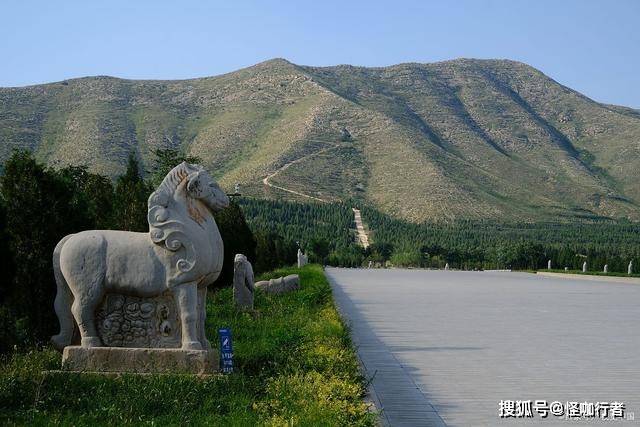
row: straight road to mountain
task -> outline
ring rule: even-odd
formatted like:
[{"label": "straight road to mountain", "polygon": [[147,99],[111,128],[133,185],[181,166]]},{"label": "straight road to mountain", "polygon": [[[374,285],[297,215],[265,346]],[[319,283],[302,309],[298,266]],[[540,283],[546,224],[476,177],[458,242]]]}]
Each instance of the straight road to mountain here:
[{"label": "straight road to mountain", "polygon": [[356,225],[356,229],[358,237],[358,240],[363,248],[366,249],[368,248],[369,244],[368,236],[364,228],[363,224],[360,209],[352,208],[354,215],[354,221]]},{"label": "straight road to mountain", "polygon": [[[523,273],[353,269],[327,268],[338,306],[352,328],[354,342],[369,376],[373,376],[374,399],[382,407],[385,420],[392,426],[411,425],[490,426],[504,424],[568,425],[572,421],[550,415],[544,420],[534,411],[532,420],[501,420],[498,416],[499,401],[504,400],[545,400],[549,402],[624,402],[627,416],[635,415],[635,421],[624,421],[621,425],[637,425],[640,415],[640,285],[546,277]],[[576,423],[583,425],[592,424],[583,420]]]}]

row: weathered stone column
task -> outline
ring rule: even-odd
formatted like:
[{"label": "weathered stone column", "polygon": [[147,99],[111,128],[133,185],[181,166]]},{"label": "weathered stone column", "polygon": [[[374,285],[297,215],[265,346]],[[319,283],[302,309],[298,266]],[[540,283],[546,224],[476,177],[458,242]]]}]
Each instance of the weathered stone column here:
[{"label": "weathered stone column", "polygon": [[236,254],[234,260],[233,298],[236,308],[240,310],[252,310],[254,303],[254,292],[255,288],[254,283],[254,275],[252,267],[244,254]]},{"label": "weathered stone column", "polygon": [[298,268],[300,268],[307,264],[307,256],[302,252],[300,248],[299,247],[297,254],[297,264]]}]

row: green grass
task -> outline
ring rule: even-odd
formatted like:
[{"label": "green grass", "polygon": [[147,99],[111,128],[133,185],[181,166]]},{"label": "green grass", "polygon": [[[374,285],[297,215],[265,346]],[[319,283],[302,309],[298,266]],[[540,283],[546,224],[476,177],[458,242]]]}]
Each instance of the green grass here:
[{"label": "green grass", "polygon": [[227,288],[213,292],[208,305],[208,329],[211,341],[216,342],[215,331],[220,327],[231,327],[234,340],[236,372],[229,375],[216,375],[201,379],[186,375],[123,375],[119,377],[108,377],[96,374],[42,373],[59,368],[60,355],[50,348],[6,357],[0,368],[0,424],[7,425],[94,425],[143,424],[166,425],[201,424],[216,425],[374,425],[375,417],[363,402],[364,384],[346,327],[341,321],[334,306],[329,286],[320,266],[310,265],[302,269],[286,268],[264,275],[261,279],[295,273],[300,273],[302,289],[289,294],[274,296],[257,292],[254,313],[237,313],[232,306],[232,290]]},{"label": "green grass", "polygon": [[552,269],[541,269],[537,271],[544,272],[548,272],[568,274],[575,274],[592,275],[603,276],[626,277],[640,277],[640,274],[632,274],[630,275],[625,273],[617,272],[609,272],[605,273],[602,271],[590,271],[584,272],[581,270],[574,270]]}]

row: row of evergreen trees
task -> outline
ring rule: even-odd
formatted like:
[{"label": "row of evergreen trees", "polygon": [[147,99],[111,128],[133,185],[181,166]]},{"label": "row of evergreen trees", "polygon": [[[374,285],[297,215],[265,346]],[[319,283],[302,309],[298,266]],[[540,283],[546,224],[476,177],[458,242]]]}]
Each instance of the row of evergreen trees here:
[{"label": "row of evergreen trees", "polygon": [[[251,228],[271,231],[289,241],[298,241],[314,262],[347,267],[367,266],[370,262],[376,265],[386,265],[442,268],[448,263],[452,268],[471,269],[545,269],[549,259],[556,268],[580,269],[586,259],[591,270],[601,270],[607,263],[611,272],[626,272],[630,261],[640,268],[640,225],[628,222],[601,221],[560,223],[501,223],[490,221],[461,221],[437,224],[433,223],[414,224],[393,218],[359,202],[348,202],[340,204],[310,204],[252,199],[244,199],[240,201]],[[374,243],[366,250],[355,244],[355,227],[351,206],[359,206]]]},{"label": "row of evergreen trees", "polygon": [[465,268],[485,268],[539,269],[545,268],[549,259],[556,268],[581,269],[583,262],[587,260],[590,270],[601,270],[607,263],[611,272],[626,272],[630,260],[637,266],[640,259],[640,224],[622,221],[591,221],[560,223],[500,223],[493,221],[459,221],[446,224],[413,224],[391,218],[368,206],[362,206],[362,215],[374,232],[373,239],[378,242],[383,241],[393,245],[395,254],[406,254],[415,261],[420,257],[422,266],[442,267],[447,261],[452,267]]},{"label": "row of evergreen trees", "polygon": [[[194,162],[198,159],[184,157],[174,150],[158,150],[153,168],[144,174],[135,158],[129,158],[125,173],[113,182],[108,178],[91,173],[84,167],[48,168],[37,162],[29,152],[17,152],[5,163],[0,182],[0,283],[0,353],[13,347],[44,343],[59,327],[52,307],[56,290],[52,267],[52,253],[55,246],[64,235],[88,229],[115,229],[143,232],[148,231],[147,212],[147,199],[169,170],[183,160]],[[295,262],[296,247],[275,234],[258,232],[254,235],[246,223],[242,209],[233,199],[229,208],[216,213],[216,220],[225,244],[224,265],[221,276],[216,285],[228,284],[232,280],[233,256],[237,253],[245,253],[258,272]]]}]

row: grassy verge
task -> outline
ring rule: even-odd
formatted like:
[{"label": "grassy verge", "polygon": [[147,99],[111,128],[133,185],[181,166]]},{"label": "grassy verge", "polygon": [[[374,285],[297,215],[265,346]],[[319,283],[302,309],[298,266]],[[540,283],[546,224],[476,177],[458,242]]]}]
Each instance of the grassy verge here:
[{"label": "grassy verge", "polygon": [[640,274],[633,274],[629,275],[625,273],[617,272],[609,272],[605,273],[602,271],[590,271],[584,272],[581,270],[575,270],[553,269],[541,269],[536,271],[547,272],[569,274],[574,274],[591,275],[602,276],[625,277],[640,277]]},{"label": "grassy verge", "polygon": [[0,369],[0,424],[36,424],[111,425],[125,423],[142,424],[279,425],[373,425],[375,420],[362,400],[364,389],[356,358],[347,330],[341,321],[334,306],[329,285],[320,266],[309,265],[301,269],[287,268],[264,275],[262,279],[295,273],[301,274],[302,290],[279,296],[256,293],[256,314],[238,313],[233,309],[231,288],[215,291],[208,304],[208,331],[212,342],[217,342],[214,331],[221,327],[232,327],[234,342],[236,373],[229,375],[217,375],[202,379],[184,375],[125,375],[116,378],[87,374],[42,374],[43,370],[59,368],[60,354],[50,349],[12,355],[4,360]]}]

